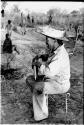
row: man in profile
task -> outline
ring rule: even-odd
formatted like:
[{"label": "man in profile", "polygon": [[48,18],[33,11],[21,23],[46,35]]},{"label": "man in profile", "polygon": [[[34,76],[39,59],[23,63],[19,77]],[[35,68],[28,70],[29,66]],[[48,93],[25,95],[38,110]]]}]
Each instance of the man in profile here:
[{"label": "man in profile", "polygon": [[[30,89],[33,93],[33,102],[34,118],[37,122],[38,121],[48,118],[48,94],[60,94],[65,93],[69,90],[70,86],[70,65],[69,56],[64,46],[63,41],[64,41],[61,37],[57,38],[53,36],[52,35],[52,33],[50,37],[53,37],[53,38],[52,42],[50,38],[47,42],[48,45],[46,46],[51,49],[49,50],[53,50],[52,51],[51,57],[50,54],[47,60],[43,60],[43,59],[39,62],[41,63],[39,67],[39,73],[42,75],[44,75],[44,81],[42,80],[38,81],[37,79],[36,82],[33,78],[33,81],[29,76],[26,80],[27,83],[30,88]],[[37,64],[38,63],[34,64],[37,65]],[[63,38],[63,33],[62,36]]]}]

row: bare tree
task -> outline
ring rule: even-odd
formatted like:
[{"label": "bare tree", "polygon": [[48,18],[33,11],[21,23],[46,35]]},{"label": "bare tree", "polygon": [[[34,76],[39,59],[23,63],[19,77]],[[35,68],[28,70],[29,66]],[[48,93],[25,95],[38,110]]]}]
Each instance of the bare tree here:
[{"label": "bare tree", "polygon": [[5,1],[3,1],[1,7],[2,9],[1,12],[3,18],[5,15],[5,9],[7,5],[7,2]]},{"label": "bare tree", "polygon": [[3,1],[1,6],[2,10],[3,8],[4,10],[7,5],[8,4],[7,1]]},{"label": "bare tree", "polygon": [[30,22],[30,15],[28,13],[27,17],[27,21]]},{"label": "bare tree", "polygon": [[84,16],[84,8],[82,8],[81,7],[80,12],[83,18]]},{"label": "bare tree", "polygon": [[34,24],[34,17],[32,17],[32,24]]},{"label": "bare tree", "polygon": [[18,5],[15,4],[13,7],[13,12],[16,13],[20,13],[20,9],[19,9]]},{"label": "bare tree", "polygon": [[7,3],[6,1],[3,1],[1,7],[2,11],[1,9],[1,18],[2,16],[1,21],[1,28],[5,28],[5,10]]}]

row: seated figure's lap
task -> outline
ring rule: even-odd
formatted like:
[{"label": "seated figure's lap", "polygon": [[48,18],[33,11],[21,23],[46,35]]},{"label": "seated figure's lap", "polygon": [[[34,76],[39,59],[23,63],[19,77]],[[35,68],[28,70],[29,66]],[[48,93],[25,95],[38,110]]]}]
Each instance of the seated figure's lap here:
[{"label": "seated figure's lap", "polygon": [[43,84],[44,80],[43,82],[43,76],[39,76],[37,80],[35,80],[33,75],[31,75],[26,78],[26,82],[29,87],[33,87],[35,90],[36,86],[40,86],[38,85]]},{"label": "seated figure's lap", "polygon": [[34,75],[31,75],[26,78],[26,82],[32,84],[34,82],[35,83],[36,81],[36,83],[44,81],[43,77],[44,78],[43,74],[42,76],[38,76],[37,80],[35,80]]}]

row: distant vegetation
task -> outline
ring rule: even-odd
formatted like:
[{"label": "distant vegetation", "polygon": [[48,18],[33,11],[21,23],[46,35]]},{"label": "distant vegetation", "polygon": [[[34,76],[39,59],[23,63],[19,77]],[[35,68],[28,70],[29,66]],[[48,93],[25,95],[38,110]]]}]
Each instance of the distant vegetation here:
[{"label": "distant vegetation", "polygon": [[[36,13],[36,12],[29,13],[29,11],[27,15],[26,15],[22,13],[22,12],[17,5],[14,5],[10,12],[5,11],[7,12],[5,12],[6,20],[5,19],[6,23],[8,19],[11,19],[14,25],[17,26],[33,27],[40,25],[50,25],[55,28],[66,29],[67,31],[72,29],[72,31],[74,27],[75,31],[77,30],[78,26],[80,26],[80,30],[83,34],[84,30],[83,32],[84,15],[84,8],[81,8],[79,11],[75,10],[70,13],[66,13],[68,12],[64,10],[65,11],[60,11],[62,10],[55,8],[57,9],[50,9],[46,14],[42,13],[38,13],[40,12]],[[4,8],[6,7],[7,3],[7,2],[5,4],[1,4],[6,6]]]}]

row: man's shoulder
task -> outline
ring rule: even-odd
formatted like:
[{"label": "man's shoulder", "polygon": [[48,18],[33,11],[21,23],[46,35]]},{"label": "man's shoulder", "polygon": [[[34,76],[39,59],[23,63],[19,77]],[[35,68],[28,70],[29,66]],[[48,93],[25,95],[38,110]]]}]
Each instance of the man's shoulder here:
[{"label": "man's shoulder", "polygon": [[66,50],[65,46],[63,46],[63,51],[68,54],[67,49]]}]

